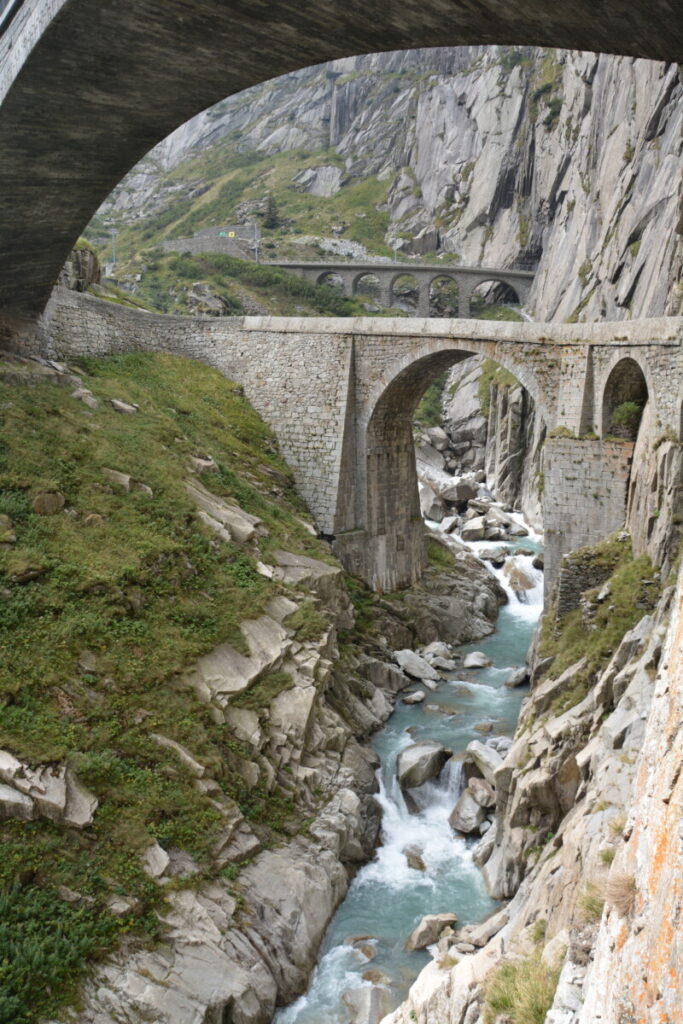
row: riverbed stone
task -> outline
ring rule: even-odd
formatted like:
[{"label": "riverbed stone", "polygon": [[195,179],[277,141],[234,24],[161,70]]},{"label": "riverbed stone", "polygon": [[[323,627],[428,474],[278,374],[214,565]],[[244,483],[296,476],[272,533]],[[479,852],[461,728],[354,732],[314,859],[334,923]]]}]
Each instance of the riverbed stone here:
[{"label": "riverbed stone", "polygon": [[476,516],[464,523],[461,532],[462,539],[466,541],[473,541],[482,540],[485,538],[486,526],[484,516]]},{"label": "riverbed stone", "polygon": [[449,817],[449,825],[458,831],[467,834],[477,831],[486,817],[486,811],[476,800],[470,788],[466,787],[461,794],[454,808]]},{"label": "riverbed stone", "polygon": [[414,651],[405,648],[404,650],[394,651],[393,656],[395,660],[407,675],[420,680],[438,680],[439,676],[437,671],[423,658]]},{"label": "riverbed stone", "polygon": [[526,666],[522,666],[514,670],[505,682],[505,686],[509,688],[515,688],[527,684],[529,681],[529,671]]},{"label": "riverbed stone", "polygon": [[457,922],[457,914],[448,912],[424,916],[406,941],[405,948],[408,952],[422,949],[437,942],[443,930]]},{"label": "riverbed stone", "polygon": [[398,756],[396,772],[400,784],[403,789],[415,788],[438,776],[451,753],[440,744],[434,741],[425,741],[410,746],[401,751]]},{"label": "riverbed stone", "polygon": [[420,703],[424,701],[426,696],[423,691],[418,690],[407,694],[402,697],[402,703],[408,705],[412,705]]},{"label": "riverbed stone", "polygon": [[463,662],[463,667],[466,669],[478,669],[488,667],[492,665],[491,659],[483,652],[476,651],[468,653]]},{"label": "riverbed stone", "polygon": [[484,779],[473,777],[470,780],[468,785],[474,799],[481,807],[488,808],[495,806],[496,800],[496,794],[494,789],[489,782]]},{"label": "riverbed stone", "polygon": [[434,658],[450,659],[451,655],[450,646],[442,641],[434,641],[425,647],[424,647],[420,653],[422,657],[430,661]]},{"label": "riverbed stone", "polygon": [[497,768],[502,764],[503,760],[499,752],[492,747],[484,744],[476,739],[468,744],[463,761],[464,764],[474,764],[489,784],[495,788],[495,773]]}]

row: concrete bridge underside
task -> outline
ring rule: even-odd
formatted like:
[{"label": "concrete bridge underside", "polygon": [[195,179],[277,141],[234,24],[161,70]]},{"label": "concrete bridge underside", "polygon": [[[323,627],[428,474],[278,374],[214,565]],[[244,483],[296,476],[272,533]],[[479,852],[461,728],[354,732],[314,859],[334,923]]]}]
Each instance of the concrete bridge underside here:
[{"label": "concrete bridge underside", "polygon": [[43,310],[69,250],[90,217],[126,172],[155,144],[190,117],[229,94],[294,69],[353,54],[438,45],[479,44],[531,44],[616,53],[683,62],[683,30],[679,0],[613,0],[563,0],[521,0],[509,5],[493,0],[353,0],[322,0],[304,4],[290,0],[87,0],[24,0],[0,40],[0,338],[8,338]]},{"label": "concrete bridge underside", "polygon": [[510,370],[530,393],[550,433],[544,448],[544,513],[547,579],[551,584],[563,553],[603,537],[624,524],[632,443],[610,439],[609,412],[619,367],[626,367],[625,380],[632,380],[633,363],[639,367],[658,430],[682,440],[683,317],[582,325],[401,318],[190,318],[142,313],[80,293],[57,289],[49,305],[37,351],[64,358],[134,350],[171,351],[206,362],[244,386],[246,395],[272,429],[322,532],[335,540],[336,550],[347,568],[381,591],[394,590],[419,578],[424,562],[424,529],[420,515],[412,431],[414,409],[429,383],[450,366],[472,354],[482,354]]},{"label": "concrete bridge underside", "polygon": [[319,262],[278,262],[274,264],[290,271],[315,284],[325,284],[333,274],[340,280],[344,294],[349,298],[358,295],[361,283],[368,280],[376,282],[379,303],[385,307],[390,307],[395,303],[396,295],[395,287],[399,280],[412,279],[417,293],[417,317],[427,317],[431,315],[430,291],[434,283],[444,281],[454,282],[457,286],[458,318],[469,318],[471,314],[470,306],[473,293],[479,286],[486,284],[503,285],[513,290],[519,303],[525,304],[534,278],[534,272],[502,268],[466,267],[420,263],[405,263],[347,262],[341,263]]}]

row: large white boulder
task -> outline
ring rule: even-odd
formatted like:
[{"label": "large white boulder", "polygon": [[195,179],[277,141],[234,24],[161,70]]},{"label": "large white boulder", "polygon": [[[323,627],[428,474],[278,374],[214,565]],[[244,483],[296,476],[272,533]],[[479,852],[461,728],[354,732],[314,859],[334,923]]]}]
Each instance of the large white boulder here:
[{"label": "large white boulder", "polygon": [[424,948],[437,942],[444,929],[451,926],[457,922],[457,914],[445,912],[424,916],[409,937],[405,945],[406,951],[413,951]]},{"label": "large white boulder", "polygon": [[396,773],[401,787],[405,789],[416,788],[438,775],[451,754],[440,744],[434,741],[425,741],[410,746],[401,751],[398,756]]},{"label": "large white boulder", "polygon": [[475,798],[470,788],[468,786],[461,794],[449,818],[449,825],[458,831],[468,834],[478,830],[486,817],[486,812]]},{"label": "large white boulder", "polygon": [[439,680],[439,673],[423,658],[415,652],[409,649],[404,649],[393,652],[393,656],[398,665],[402,668],[405,673],[413,678],[421,680]]},{"label": "large white boulder", "polygon": [[463,667],[466,669],[478,669],[488,667],[492,665],[491,659],[484,653],[479,651],[468,653],[463,662]]},{"label": "large white boulder", "polygon": [[484,516],[475,516],[463,524],[461,532],[462,539],[466,541],[474,541],[484,539],[486,531],[486,526]]},{"label": "large white boulder", "polygon": [[491,786],[495,787],[495,773],[497,769],[502,763],[503,759],[499,753],[491,747],[482,743],[478,740],[474,740],[467,746],[463,763],[466,765],[469,763],[474,764],[486,780]]}]

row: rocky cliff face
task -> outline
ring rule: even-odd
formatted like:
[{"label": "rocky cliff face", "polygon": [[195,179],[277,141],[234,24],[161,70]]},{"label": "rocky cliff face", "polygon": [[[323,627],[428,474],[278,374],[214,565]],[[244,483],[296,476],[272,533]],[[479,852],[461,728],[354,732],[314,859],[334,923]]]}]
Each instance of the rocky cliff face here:
[{"label": "rocky cliff face", "polygon": [[[614,653],[583,698],[577,683],[588,667],[585,656],[562,672],[547,672],[525,701],[514,745],[493,775],[497,799],[496,822],[474,852],[491,892],[510,903],[480,928],[453,935],[451,950],[441,949],[413,986],[408,999],[384,1024],[430,1024],[437,1020],[455,1024],[478,1024],[511,1019],[496,1013],[495,987],[502,960],[509,980],[520,970],[527,979],[527,995],[550,1007],[547,1024],[590,1024],[631,1020],[676,1020],[681,981],[674,940],[680,854],[672,849],[676,827],[671,823],[680,809],[680,749],[674,738],[680,686],[678,648],[681,594],[668,587],[654,608],[624,634]],[[590,632],[590,600],[583,611]],[[540,984],[549,986],[549,999],[539,994]],[[668,886],[672,886],[674,908],[670,910]],[[668,737],[663,753],[660,736]],[[537,661],[538,679],[544,666]]]},{"label": "rocky cliff face", "polygon": [[679,218],[683,112],[682,87],[677,66],[595,54],[529,49],[468,47],[355,57],[304,70],[230,98],[177,130],[125,179],[108,204],[124,219],[140,219],[165,210],[179,195],[201,195],[214,180],[205,173],[188,182],[168,173],[189,157],[207,150],[228,166],[235,153],[275,154],[302,148],[321,156],[299,181],[295,173],[290,187],[319,196],[332,196],[357,181],[374,175],[386,185],[385,209],[390,217],[385,241],[407,253],[442,251],[467,264],[504,265],[521,262],[538,263],[538,274],[529,304],[538,319],[614,319],[679,312],[680,302],[681,243],[674,230]]},{"label": "rocky cliff face", "polygon": [[459,363],[450,371],[442,395],[444,427],[451,440],[454,463],[452,468],[457,474],[482,472],[489,487],[499,500],[522,510],[528,522],[538,530],[542,530],[541,495],[541,453],[546,431],[529,394],[508,372],[477,355]]}]

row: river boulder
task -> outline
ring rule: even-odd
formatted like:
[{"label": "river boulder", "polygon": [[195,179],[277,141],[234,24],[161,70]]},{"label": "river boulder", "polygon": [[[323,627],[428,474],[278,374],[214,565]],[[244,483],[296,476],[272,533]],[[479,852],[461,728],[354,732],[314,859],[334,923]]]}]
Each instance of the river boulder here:
[{"label": "river boulder", "polygon": [[415,679],[423,680],[439,680],[439,673],[429,664],[429,662],[413,651],[408,649],[393,651],[393,656],[398,665],[402,668],[405,673]]},{"label": "river boulder", "polygon": [[474,797],[472,790],[468,786],[461,794],[449,818],[449,824],[457,831],[467,834],[477,831],[486,817],[486,812]]},{"label": "river boulder", "polygon": [[496,794],[494,789],[488,781],[476,777],[472,777],[469,782],[469,788],[475,801],[482,807],[487,808],[493,807],[496,802]]},{"label": "river boulder", "polygon": [[419,690],[417,691],[409,692],[402,697],[402,703],[406,705],[413,705],[421,703],[425,700],[425,695],[424,691]]},{"label": "river boulder", "polygon": [[396,773],[400,784],[403,789],[415,788],[438,776],[451,753],[435,741],[425,741],[410,746],[401,751],[398,756]]},{"label": "river boulder", "polygon": [[529,682],[529,671],[527,666],[521,666],[512,672],[508,679],[505,682],[505,686],[509,688],[516,688]]},{"label": "river boulder", "polygon": [[463,524],[461,532],[461,536],[464,541],[475,541],[484,539],[486,530],[485,520],[483,516],[475,516]]},{"label": "river boulder", "polygon": [[503,760],[500,753],[492,747],[484,744],[476,739],[468,744],[463,761],[463,765],[473,764],[490,785],[495,787],[495,771],[502,764]]},{"label": "river boulder", "polygon": [[467,654],[462,665],[466,669],[476,669],[489,667],[493,664],[491,660],[485,653],[477,651]]},{"label": "river boulder", "polygon": [[440,914],[425,915],[410,935],[405,945],[406,952],[422,949],[437,942],[443,931],[457,922],[457,915],[453,913],[438,913]]}]

